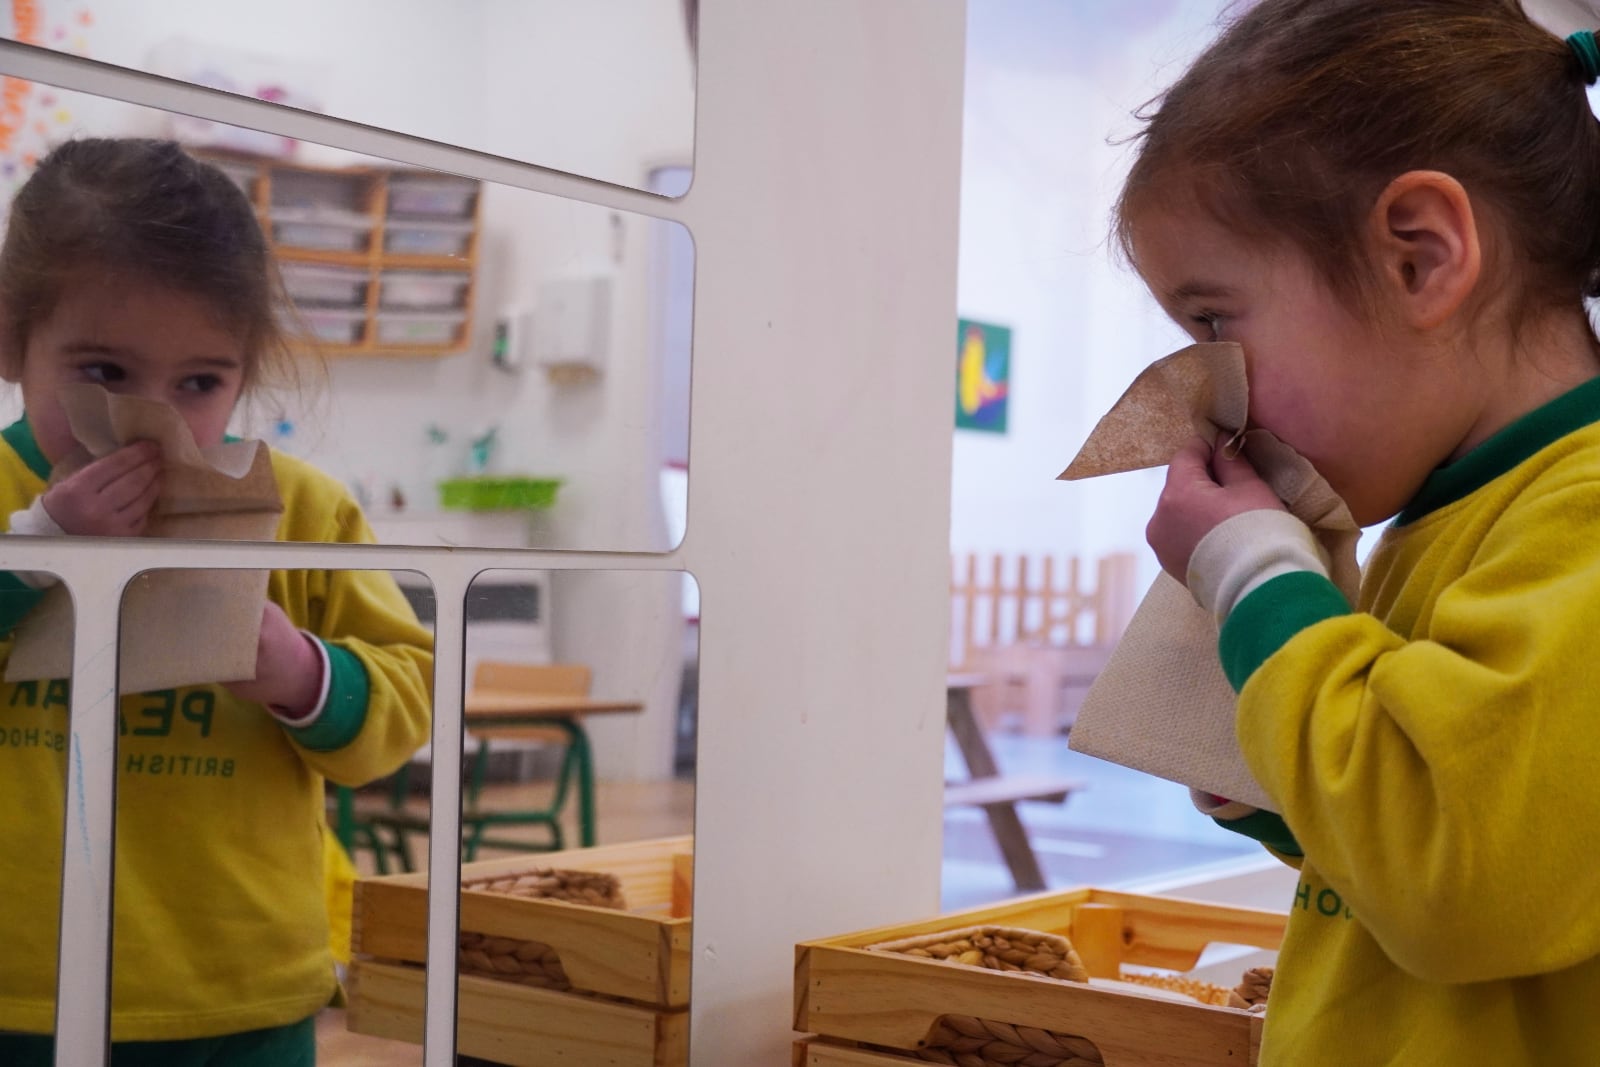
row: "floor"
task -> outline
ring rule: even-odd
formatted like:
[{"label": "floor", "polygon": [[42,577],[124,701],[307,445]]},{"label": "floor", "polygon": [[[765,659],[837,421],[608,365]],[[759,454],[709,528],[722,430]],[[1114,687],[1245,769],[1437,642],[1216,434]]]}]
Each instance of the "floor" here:
[{"label": "floor", "polygon": [[[1089,884],[1111,888],[1125,888],[1201,872],[1219,872],[1247,866],[1261,855],[1256,845],[1221,830],[1191,807],[1184,788],[1068,750],[1064,737],[1040,740],[998,735],[990,743],[1002,771],[1071,776],[1088,784],[1061,804],[1027,804],[1021,811],[1051,889]],[[979,809],[946,812],[942,902],[946,911],[971,907],[1017,895]],[[599,834],[602,844],[693,832],[693,783],[674,781],[653,783],[602,783],[599,788]],[[421,1067],[419,1047],[348,1033],[341,1011],[329,1008],[318,1021],[319,1063],[324,1067]],[[545,785],[490,786],[485,802],[497,806],[535,806],[548,794]],[[966,772],[952,745],[947,755],[946,777],[959,778]],[[419,851],[419,863],[425,863],[425,847]]]}]

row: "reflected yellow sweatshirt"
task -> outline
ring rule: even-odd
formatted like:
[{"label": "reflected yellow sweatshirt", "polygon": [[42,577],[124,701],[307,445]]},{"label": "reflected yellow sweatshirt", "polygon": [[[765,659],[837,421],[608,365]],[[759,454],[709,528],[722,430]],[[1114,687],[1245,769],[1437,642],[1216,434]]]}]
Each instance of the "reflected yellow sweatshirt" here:
[{"label": "reflected yellow sweatshirt", "polygon": [[1265,1027],[1262,1064],[1284,1067],[1461,1064],[1573,1065],[1600,1062],[1600,791],[1594,787],[1600,754],[1600,383],[1595,380],[1530,414],[1433,476],[1385,534],[1369,560],[1357,613],[1324,578],[1306,571],[1275,577],[1243,598],[1222,629],[1223,666],[1240,691],[1236,728],[1247,763],[1283,811],[1276,833],[1258,824],[1253,831],[1302,868]]},{"label": "reflected yellow sweatshirt", "polygon": [[[324,778],[356,785],[392,772],[425,740],[430,719],[431,640],[387,572],[272,571],[267,592],[295,624],[322,640],[332,669],[324,711],[310,727],[293,729],[215,684],[127,696],[120,701],[111,1022],[113,1040],[166,1040],[211,1036],[285,1024],[310,1016],[328,1002],[335,985],[323,885]],[[0,916],[0,1030],[45,1032],[53,1029],[67,739],[68,681],[0,684],[0,883],[7,899]],[[285,507],[276,537],[288,541],[370,542],[374,539],[358,508],[337,482],[297,459],[273,454],[273,465]],[[25,421],[0,432],[0,517],[26,507],[44,488],[49,469]],[[0,576],[0,663],[9,651],[11,629],[37,595],[9,573]]]}]

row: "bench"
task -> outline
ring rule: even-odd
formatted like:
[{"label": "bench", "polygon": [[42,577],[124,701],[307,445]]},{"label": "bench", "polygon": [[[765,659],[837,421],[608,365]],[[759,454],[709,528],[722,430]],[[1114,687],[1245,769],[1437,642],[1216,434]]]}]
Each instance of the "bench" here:
[{"label": "bench", "polygon": [[945,807],[986,807],[998,804],[1012,804],[1024,801],[1063,803],[1073,791],[1083,788],[1086,784],[1079,780],[1037,775],[1005,775],[946,783],[944,801]]}]

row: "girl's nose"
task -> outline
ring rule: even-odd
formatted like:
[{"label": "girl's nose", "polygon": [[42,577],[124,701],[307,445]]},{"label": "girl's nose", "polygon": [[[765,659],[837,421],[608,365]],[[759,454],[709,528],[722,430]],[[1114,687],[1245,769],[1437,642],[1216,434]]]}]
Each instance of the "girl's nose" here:
[{"label": "girl's nose", "polygon": [[131,396],[143,399],[162,402],[171,402],[166,388],[160,384],[143,380],[121,383],[121,388],[113,390],[127,396]]}]

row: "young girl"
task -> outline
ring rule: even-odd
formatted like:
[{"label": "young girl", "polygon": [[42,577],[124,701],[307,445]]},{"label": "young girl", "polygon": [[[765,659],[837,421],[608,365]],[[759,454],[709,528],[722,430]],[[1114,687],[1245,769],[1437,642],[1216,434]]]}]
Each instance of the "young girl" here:
[{"label": "young girl", "polygon": [[[425,739],[430,718],[431,639],[386,573],[344,570],[271,572],[254,679],[129,696],[121,700],[111,1016],[114,1065],[294,1065],[314,1063],[312,1018],[336,989],[323,890],[323,778],[356,785],[395,770]],[[15,197],[0,259],[0,375],[20,385],[26,416],[0,433],[0,511],[11,533],[128,536],[140,532],[160,491],[160,452],[149,441],[127,446],[50,485],[51,468],[76,448],[58,399],[63,383],[95,381],[111,391],[164,401],[179,410],[200,446],[220,443],[240,397],[286,368],[271,258],[249,202],[224,174],[166,142],[80,139],[53,150]],[[0,881],[7,899],[0,920],[0,1064],[47,1065],[52,1053],[66,760],[67,682],[0,684],[0,812]],[[289,456],[271,456],[284,508],[276,537],[292,541],[372,542],[360,511],[336,481]],[[1,662],[13,628],[40,595],[37,575],[0,574]]]},{"label": "young girl", "polygon": [[1393,519],[1368,562],[1358,605],[1348,605],[1326,577],[1316,545],[1248,465],[1216,442],[1197,440],[1174,457],[1148,536],[1162,564],[1223,620],[1220,659],[1239,692],[1236,732],[1250,769],[1281,809],[1281,819],[1208,797],[1223,822],[1238,820],[1301,870],[1265,1024],[1263,1064],[1592,1064],[1600,1054],[1600,868],[1592,846],[1600,800],[1589,779],[1600,764],[1600,654],[1600,352],[1583,301],[1600,290],[1600,130],[1584,92],[1600,73],[1600,49],[1587,33],[1566,43],[1531,24],[1514,0],[1265,0],[1242,14],[1153,108],[1119,207],[1120,232],[1133,262],[1164,308],[1197,339],[1239,342],[1247,360],[1253,425],[1273,432],[1313,462],[1364,525]]}]

